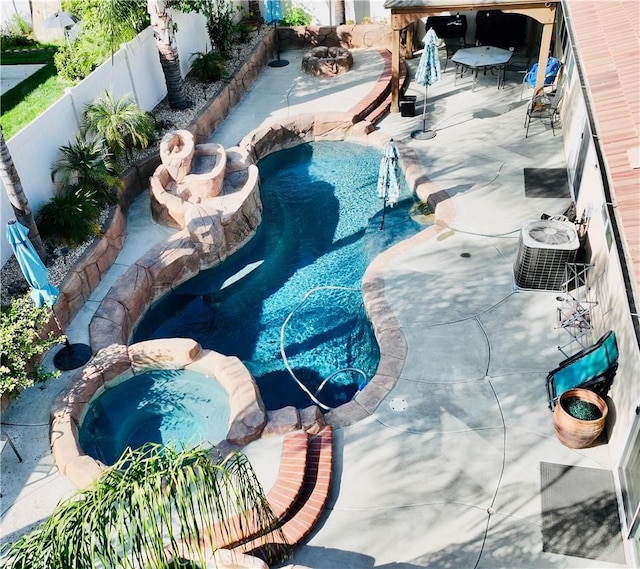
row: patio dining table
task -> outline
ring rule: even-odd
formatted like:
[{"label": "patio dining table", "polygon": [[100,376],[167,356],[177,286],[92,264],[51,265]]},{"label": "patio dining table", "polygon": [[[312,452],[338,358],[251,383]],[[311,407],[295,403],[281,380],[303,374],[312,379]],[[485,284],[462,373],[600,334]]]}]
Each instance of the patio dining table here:
[{"label": "patio dining table", "polygon": [[487,70],[497,71],[497,86],[499,90],[504,84],[506,71],[506,67],[513,55],[513,50],[507,50],[491,46],[479,46],[475,47],[458,49],[451,59],[455,64],[455,73],[454,86],[457,82],[459,70],[461,78],[466,69],[470,69],[473,76],[472,91],[475,90],[476,83],[478,75],[478,72],[481,68],[485,74]]}]

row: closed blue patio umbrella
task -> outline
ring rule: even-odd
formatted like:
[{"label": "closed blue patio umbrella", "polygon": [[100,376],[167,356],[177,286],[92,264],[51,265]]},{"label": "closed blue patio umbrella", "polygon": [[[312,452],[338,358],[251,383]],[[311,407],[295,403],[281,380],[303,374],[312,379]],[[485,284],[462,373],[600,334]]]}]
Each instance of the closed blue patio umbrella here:
[{"label": "closed blue patio umbrella", "polygon": [[277,33],[277,23],[283,19],[283,15],[281,5],[281,0],[265,0],[264,5],[264,19],[267,24],[273,23],[276,34],[276,43],[277,59],[272,61],[268,65],[271,67],[283,67],[289,64],[289,61],[280,58],[280,51]]},{"label": "closed blue patio umbrella", "polygon": [[398,152],[397,147],[392,138],[386,144],[383,150],[383,156],[381,160],[377,185],[377,193],[379,197],[383,199],[383,210],[381,224],[379,229],[382,230],[384,225],[387,201],[392,208],[399,198],[399,187],[396,169],[398,161]]},{"label": "closed blue patio umbrella", "polygon": [[436,131],[427,131],[426,124],[427,88],[441,79],[440,63],[438,51],[438,38],[434,30],[430,28],[423,39],[424,47],[414,79],[417,83],[425,87],[425,96],[423,106],[423,126],[422,130],[418,130],[411,133],[412,138],[426,140],[436,136]]},{"label": "closed blue patio umbrella", "polygon": [[7,227],[7,239],[12,248],[22,272],[31,288],[30,296],[37,307],[41,307],[46,304],[54,305],[57,300],[59,294],[59,290],[49,282],[47,269],[35,250],[34,246],[28,238],[28,229],[15,220],[9,220]]},{"label": "closed blue patio umbrella", "polygon": [[[7,239],[12,248],[21,270],[31,289],[30,296],[38,308],[47,305],[53,306],[59,297],[59,290],[49,282],[47,269],[35,250],[34,246],[28,238],[28,229],[15,220],[10,220],[7,225]],[[77,344],[71,345],[66,338],[64,348],[58,352],[54,358],[54,364],[58,369],[67,370],[74,369],[86,363],[91,356],[90,347],[84,344]],[[61,332],[62,328],[54,312],[54,318]]]}]

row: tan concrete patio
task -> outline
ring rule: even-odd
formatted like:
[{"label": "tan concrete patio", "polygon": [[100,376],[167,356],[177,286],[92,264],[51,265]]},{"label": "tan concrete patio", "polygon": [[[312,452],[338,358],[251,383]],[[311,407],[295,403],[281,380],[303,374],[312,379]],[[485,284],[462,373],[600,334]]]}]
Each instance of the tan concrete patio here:
[{"label": "tan concrete patio", "polygon": [[[541,462],[609,469],[610,465],[606,443],[578,451],[566,448],[555,438],[544,386],[545,375],[564,358],[556,346],[566,341],[565,331],[556,329],[556,293],[521,291],[514,286],[512,265],[517,252],[520,222],[565,211],[569,199],[525,196],[523,167],[564,168],[562,140],[542,124],[533,124],[526,140],[523,125],[527,101],[520,101],[521,76],[515,69],[507,72],[505,88],[497,91],[495,77],[479,77],[474,93],[469,82],[454,82],[452,65],[439,83],[429,88],[427,124],[438,136],[428,141],[413,140],[409,134],[422,126],[421,117],[388,116],[379,125],[380,133],[406,144],[421,161],[422,175],[444,191],[452,216],[448,226],[427,230],[383,255],[375,264],[384,281],[384,296],[401,328],[408,350],[397,385],[373,412],[363,420],[335,431],[333,487],[328,507],[308,541],[296,549],[290,564],[318,569],[473,567],[589,568],[622,567],[621,563],[544,552],[541,533]],[[49,515],[57,501],[72,492],[72,485],[55,469],[49,449],[48,427],[51,404],[70,377],[68,373],[59,380],[25,391],[2,416],[3,424],[25,459],[21,464],[6,449],[2,456],[2,510],[0,526],[3,541],[12,540]],[[367,56],[336,84],[325,83],[320,94],[299,69],[303,52],[287,52],[288,68],[266,68],[252,90],[210,139],[229,148],[265,119],[311,110],[348,110],[357,96],[365,96],[382,68],[374,56]],[[88,323],[105,291],[139,256],[169,232],[149,221],[147,196],[143,196],[130,211],[126,245],[107,277],[68,329],[73,341],[88,341]],[[281,438],[261,438],[244,448],[267,491],[277,475]],[[425,90],[412,82],[407,93],[418,96],[418,116]]]}]

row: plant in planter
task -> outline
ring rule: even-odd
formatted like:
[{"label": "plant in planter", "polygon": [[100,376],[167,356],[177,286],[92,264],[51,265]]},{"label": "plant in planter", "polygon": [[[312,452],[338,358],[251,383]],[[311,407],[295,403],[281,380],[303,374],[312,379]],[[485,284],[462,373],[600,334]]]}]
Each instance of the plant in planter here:
[{"label": "plant in planter", "polygon": [[209,38],[214,49],[218,51],[223,57],[229,58],[232,52],[234,42],[235,28],[233,17],[233,8],[230,0],[180,0],[179,5],[181,10],[186,11],[199,12],[205,17],[207,30]]},{"label": "plant in planter", "polygon": [[53,166],[51,175],[60,190],[70,186],[77,186],[82,192],[93,193],[98,201],[104,203],[116,203],[118,199],[118,190],[122,188],[122,183],[117,176],[115,163],[103,137],[98,134],[87,129],[82,129],[76,136],[75,140],[68,145],[60,147],[61,156]]},{"label": "plant in planter", "polygon": [[570,448],[585,448],[592,444],[599,436],[603,430],[608,412],[608,407],[605,401],[597,394],[587,389],[575,388],[562,393],[555,407],[553,417],[555,431],[558,438],[564,445]]},{"label": "plant in planter", "polygon": [[242,44],[248,41],[250,33],[257,30],[260,26],[261,18],[259,11],[259,7],[257,14],[251,12],[251,7],[249,12],[242,6],[237,6],[236,9],[240,15],[240,19],[236,25],[236,31],[238,35],[238,42]]},{"label": "plant in planter", "polygon": [[131,148],[146,149],[154,139],[155,135],[152,120],[135,102],[130,94],[116,100],[110,91],[105,91],[103,95],[85,106],[83,120],[83,127],[96,133],[103,138],[109,151],[116,159],[124,155],[129,159],[133,158]]},{"label": "plant in planter", "polygon": [[37,223],[43,227],[42,235],[43,239],[55,246],[62,245],[73,248],[90,239],[100,234],[101,230],[98,220],[100,212],[99,206],[93,191],[83,191],[77,186],[68,186],[63,188],[46,203],[42,207],[37,216]]},{"label": "plant in planter", "polygon": [[247,42],[251,33],[257,29],[257,24],[250,22],[244,21],[240,21],[236,26],[238,37],[238,41],[241,45]]}]

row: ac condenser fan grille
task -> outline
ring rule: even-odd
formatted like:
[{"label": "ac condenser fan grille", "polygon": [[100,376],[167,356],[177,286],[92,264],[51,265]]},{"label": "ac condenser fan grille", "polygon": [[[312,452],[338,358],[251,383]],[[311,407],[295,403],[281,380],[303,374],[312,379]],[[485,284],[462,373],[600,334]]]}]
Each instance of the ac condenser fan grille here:
[{"label": "ac condenser fan grille", "polygon": [[539,243],[549,245],[558,245],[567,243],[572,240],[572,235],[563,228],[559,229],[555,227],[533,227],[529,229],[529,236]]}]

